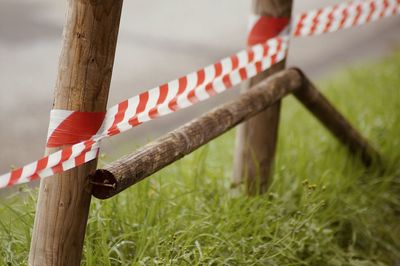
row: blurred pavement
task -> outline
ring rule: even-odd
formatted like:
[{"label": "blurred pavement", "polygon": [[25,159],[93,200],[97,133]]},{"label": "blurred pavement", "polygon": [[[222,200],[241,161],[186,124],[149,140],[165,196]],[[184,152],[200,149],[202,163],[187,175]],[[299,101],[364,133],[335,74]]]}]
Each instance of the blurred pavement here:
[{"label": "blurred pavement", "polygon": [[[245,43],[247,20],[250,9],[250,1],[240,0],[205,0],[199,1],[171,0],[167,1],[155,0],[127,0],[124,4],[115,64],[110,93],[109,106],[113,105],[140,92],[200,68],[242,49]],[[52,105],[53,93],[62,38],[62,30],[66,1],[34,0],[0,0],[0,121],[1,125],[0,136],[0,174],[8,171],[10,165],[21,165],[39,158],[43,153],[48,122],[49,111]],[[308,38],[296,39],[292,41],[288,64],[300,66],[312,79],[318,79],[348,65],[360,64],[389,54],[400,45],[400,17],[396,17],[337,33]],[[104,141],[105,151],[113,157],[117,156],[115,150],[127,149],[144,142],[172,129],[211,108],[217,104],[232,98],[238,93],[238,88],[199,105],[146,124],[112,139]],[[339,2],[341,1],[323,1],[297,0],[294,13]]]}]

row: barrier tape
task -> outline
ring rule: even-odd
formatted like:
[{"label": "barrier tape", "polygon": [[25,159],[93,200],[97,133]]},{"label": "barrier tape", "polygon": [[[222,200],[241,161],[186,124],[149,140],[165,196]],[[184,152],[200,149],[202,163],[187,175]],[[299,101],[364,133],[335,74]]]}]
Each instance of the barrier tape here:
[{"label": "barrier tape", "polygon": [[94,135],[98,134],[105,117],[106,113],[102,112],[83,112],[53,109],[50,113],[50,118],[48,134],[47,141],[47,147],[51,148],[54,147],[59,147],[63,145],[72,145],[91,138]]},{"label": "barrier tape", "polygon": [[[160,116],[166,115],[212,97],[267,69],[272,65],[286,57],[288,37],[272,39],[262,44],[255,45],[230,57],[224,59],[219,62],[185,76],[142,93],[118,104],[109,109],[105,116],[104,121],[97,134],[93,136],[88,140],[72,145],[45,157],[40,160],[13,171],[0,177],[0,188],[24,183],[56,174],[70,169],[96,158],[99,146],[99,140],[118,134],[131,128]],[[64,110],[53,110],[52,112],[60,113]]]},{"label": "barrier tape", "polygon": [[297,37],[302,36],[309,36],[338,31],[343,29],[366,24],[386,17],[398,15],[400,14],[400,0],[377,0],[359,1],[361,0],[348,3],[344,3],[315,10],[296,16],[293,25],[294,25],[292,35]]},{"label": "barrier tape", "polygon": [[289,22],[290,24],[290,18],[283,17],[279,18],[268,16],[251,15],[249,19],[249,31],[248,35],[247,44],[249,46],[265,42],[269,39],[273,38],[277,36],[284,36],[289,35],[290,31]]},{"label": "barrier tape", "polygon": [[[51,154],[39,160],[0,176],[0,188],[8,187],[46,177],[71,169],[96,158],[99,152],[99,144],[102,139],[118,134],[148,121],[188,107],[223,92],[247,79],[255,76],[286,57],[289,39],[289,34],[268,39],[269,36],[275,36],[289,31],[289,20],[282,18],[260,17],[252,17],[248,42],[251,46],[247,49],[197,71],[137,95],[112,107],[105,113],[86,113],[62,110],[52,110],[48,138],[48,147],[55,147],[67,144],[74,144]],[[337,31],[342,29],[364,24],[386,17],[400,14],[400,0],[368,0],[341,4],[312,11],[299,15],[294,19],[292,36],[308,36]]]}]

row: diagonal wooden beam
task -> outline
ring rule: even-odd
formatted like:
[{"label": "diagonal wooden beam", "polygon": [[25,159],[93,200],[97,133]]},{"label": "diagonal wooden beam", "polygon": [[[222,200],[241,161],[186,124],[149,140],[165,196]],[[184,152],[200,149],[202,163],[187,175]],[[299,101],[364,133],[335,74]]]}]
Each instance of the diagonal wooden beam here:
[{"label": "diagonal wooden beam", "polygon": [[316,88],[310,80],[299,70],[298,70],[303,76],[303,84],[301,88],[293,93],[296,98],[327,128],[341,143],[348,147],[350,152],[357,155],[359,154],[364,165],[369,166],[374,162],[379,160],[379,154],[368,142],[347,120]]}]

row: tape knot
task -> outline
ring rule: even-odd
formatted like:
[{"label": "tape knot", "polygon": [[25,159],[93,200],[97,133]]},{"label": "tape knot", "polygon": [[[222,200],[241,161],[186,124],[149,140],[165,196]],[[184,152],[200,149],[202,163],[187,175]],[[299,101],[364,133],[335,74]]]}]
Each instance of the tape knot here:
[{"label": "tape knot", "polygon": [[269,39],[276,37],[284,33],[289,33],[289,27],[290,19],[286,17],[280,17],[264,16],[252,15],[250,18],[249,28],[249,32],[247,42],[248,46],[250,46],[261,43],[265,43]]},{"label": "tape knot", "polygon": [[94,136],[99,130],[103,122],[105,116],[105,112],[83,112],[54,109],[51,112],[50,119],[47,143],[47,147],[59,147],[65,145],[70,145],[78,143],[82,141],[87,140]]}]

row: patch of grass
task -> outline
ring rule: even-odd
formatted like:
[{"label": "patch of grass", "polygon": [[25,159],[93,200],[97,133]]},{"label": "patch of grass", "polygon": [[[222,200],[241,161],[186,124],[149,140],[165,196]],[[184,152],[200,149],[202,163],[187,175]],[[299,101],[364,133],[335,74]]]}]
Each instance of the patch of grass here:
[{"label": "patch of grass", "polygon": [[[382,153],[385,167],[384,172],[374,168],[367,170],[354,158],[301,106],[291,97],[284,100],[274,181],[268,194],[249,198],[240,193],[232,193],[230,186],[234,132],[230,132],[109,201],[93,200],[86,234],[83,265],[317,265],[393,265],[400,261],[400,84],[400,52],[378,63],[347,70],[318,85],[334,104],[374,145]],[[13,198],[0,202],[0,261],[4,265],[15,265],[26,264],[36,197],[35,193],[23,198]]]}]

